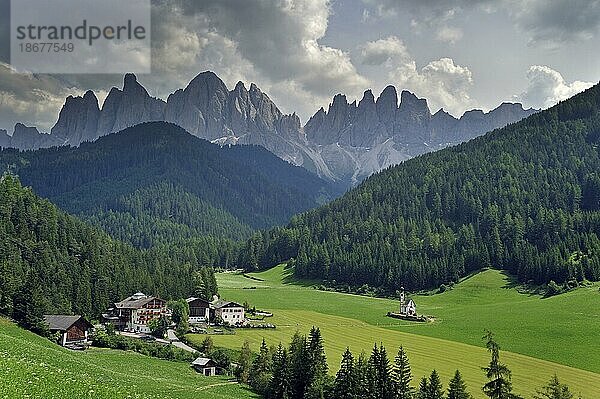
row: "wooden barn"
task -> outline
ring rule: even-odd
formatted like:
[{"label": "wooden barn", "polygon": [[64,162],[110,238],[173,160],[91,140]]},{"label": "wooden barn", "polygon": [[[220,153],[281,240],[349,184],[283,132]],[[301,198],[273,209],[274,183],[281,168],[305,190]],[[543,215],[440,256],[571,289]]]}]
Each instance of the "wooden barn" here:
[{"label": "wooden barn", "polygon": [[93,326],[82,316],[76,315],[44,315],[44,319],[51,333],[59,333],[60,337],[58,343],[63,346],[74,344],[86,344],[88,341],[88,335],[90,330]]},{"label": "wooden barn", "polygon": [[191,297],[191,298],[186,299],[189,307],[189,324],[194,324],[205,323],[209,322],[210,314],[210,302],[204,299],[200,298]]}]

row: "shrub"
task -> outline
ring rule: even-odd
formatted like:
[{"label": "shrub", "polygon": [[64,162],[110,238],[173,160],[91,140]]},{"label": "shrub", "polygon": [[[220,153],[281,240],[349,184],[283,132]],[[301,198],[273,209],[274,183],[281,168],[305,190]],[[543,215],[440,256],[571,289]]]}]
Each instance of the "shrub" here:
[{"label": "shrub", "polygon": [[563,291],[562,287],[552,280],[547,284],[547,286],[545,296],[548,297],[556,295],[561,294]]}]

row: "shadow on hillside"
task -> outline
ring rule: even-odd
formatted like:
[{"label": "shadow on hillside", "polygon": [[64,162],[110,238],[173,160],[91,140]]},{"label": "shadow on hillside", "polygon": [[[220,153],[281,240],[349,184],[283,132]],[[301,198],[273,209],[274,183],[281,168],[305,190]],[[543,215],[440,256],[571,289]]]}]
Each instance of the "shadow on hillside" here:
[{"label": "shadow on hillside", "polygon": [[520,283],[517,278],[506,271],[502,270],[501,273],[505,280],[505,284],[501,287],[507,289],[512,289],[516,290],[520,294],[527,295],[531,297],[539,297],[543,298],[543,295],[539,291],[539,287],[535,286],[529,286],[526,284]]},{"label": "shadow on hillside", "polygon": [[295,285],[305,287],[312,287],[316,285],[321,283],[320,281],[316,280],[305,279],[301,279],[297,278],[294,274],[294,268],[286,265],[284,268],[282,275],[282,280],[283,284]]}]

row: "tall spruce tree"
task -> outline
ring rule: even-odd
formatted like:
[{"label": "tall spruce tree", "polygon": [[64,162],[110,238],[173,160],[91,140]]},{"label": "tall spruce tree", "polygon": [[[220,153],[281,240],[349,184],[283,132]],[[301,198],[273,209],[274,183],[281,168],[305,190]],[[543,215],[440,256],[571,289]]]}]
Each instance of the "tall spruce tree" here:
[{"label": "tall spruce tree", "polygon": [[534,396],[534,399],[571,399],[574,397],[570,390],[568,386],[560,383],[556,374],[551,377],[551,378],[547,385],[538,390]]},{"label": "tall spruce tree", "polygon": [[309,363],[306,336],[302,335],[297,330],[292,339],[289,348],[289,358],[291,381],[292,381],[291,398],[296,399],[303,399],[309,382]]},{"label": "tall spruce tree", "polygon": [[521,397],[512,393],[511,372],[507,366],[500,362],[499,353],[499,345],[497,344],[491,331],[487,331],[483,338],[486,342],[486,346],[491,355],[489,366],[482,368],[486,375],[488,381],[482,388],[483,392],[491,399],[517,399]]},{"label": "tall spruce tree", "polygon": [[428,391],[428,382],[427,377],[422,377],[419,384],[419,388],[416,395],[417,399],[427,399]]},{"label": "tall spruce tree", "polygon": [[443,385],[439,376],[435,368],[430,375],[428,384],[427,389],[427,399],[443,399],[444,393]]},{"label": "tall spruce tree", "polygon": [[290,398],[291,392],[290,370],[288,363],[288,353],[281,343],[280,343],[273,357],[273,363],[272,370],[273,372],[269,392],[269,397],[273,399],[286,399]]},{"label": "tall spruce tree", "polygon": [[336,374],[333,391],[333,399],[360,399],[357,390],[357,378],[355,364],[353,356],[348,346],[343,354],[340,368]]},{"label": "tall spruce tree", "polygon": [[410,386],[412,379],[412,375],[408,357],[402,346],[400,346],[397,356],[395,358],[392,370],[392,378],[396,399],[411,399],[414,394],[414,388]]},{"label": "tall spruce tree", "polygon": [[385,347],[381,343],[379,347],[375,343],[369,362],[369,397],[375,399],[393,399],[395,395],[391,375],[391,368]]},{"label": "tall spruce tree", "polygon": [[21,289],[16,293],[13,308],[13,317],[18,321],[20,325],[38,334],[45,336],[49,334],[48,327],[43,318],[44,311],[47,309],[48,305],[42,292],[41,283],[36,274],[30,271],[27,276],[25,283]]},{"label": "tall spruce tree", "polygon": [[319,328],[313,326],[309,334],[309,339],[307,351],[309,365],[308,370],[309,373],[307,390],[305,396],[308,399],[324,399],[325,393],[327,389],[328,376],[327,373],[328,369],[322,336]]},{"label": "tall spruce tree", "polygon": [[356,361],[355,371],[356,389],[356,398],[369,398],[369,363],[364,352],[361,353]]},{"label": "tall spruce tree", "polygon": [[367,365],[367,387],[368,399],[378,399],[379,384],[378,380],[377,369],[379,362],[379,351],[376,343],[374,346],[369,357]]},{"label": "tall spruce tree", "polygon": [[462,378],[462,376],[459,370],[456,370],[454,375],[452,379],[450,380],[447,395],[447,399],[470,399],[473,397],[468,393],[466,384]]}]

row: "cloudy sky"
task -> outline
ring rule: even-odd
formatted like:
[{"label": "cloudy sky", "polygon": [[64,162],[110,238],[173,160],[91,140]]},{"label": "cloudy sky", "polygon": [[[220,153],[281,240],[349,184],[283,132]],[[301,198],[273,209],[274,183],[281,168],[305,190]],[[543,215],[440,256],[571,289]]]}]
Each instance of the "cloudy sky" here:
[{"label": "cloudy sky", "polygon": [[[232,88],[237,81],[254,82],[273,99],[284,112],[299,114],[304,122],[321,106],[327,107],[334,93],[344,93],[351,99],[360,99],[364,90],[372,88],[376,96],[389,83],[427,98],[433,112],[441,107],[457,116],[472,108],[490,109],[505,101],[521,101],[528,107],[545,108],[600,81],[600,53],[597,49],[600,30],[600,0],[197,0],[152,0],[152,74],[137,76],[151,94],[164,99],[174,90],[185,86],[198,72],[213,70]],[[95,90],[101,100],[112,86],[121,86],[122,75],[38,75],[14,73],[9,57],[9,0],[0,0],[0,127],[11,132],[15,122],[20,121],[47,131],[54,123],[66,95],[83,93],[87,88]]]}]

